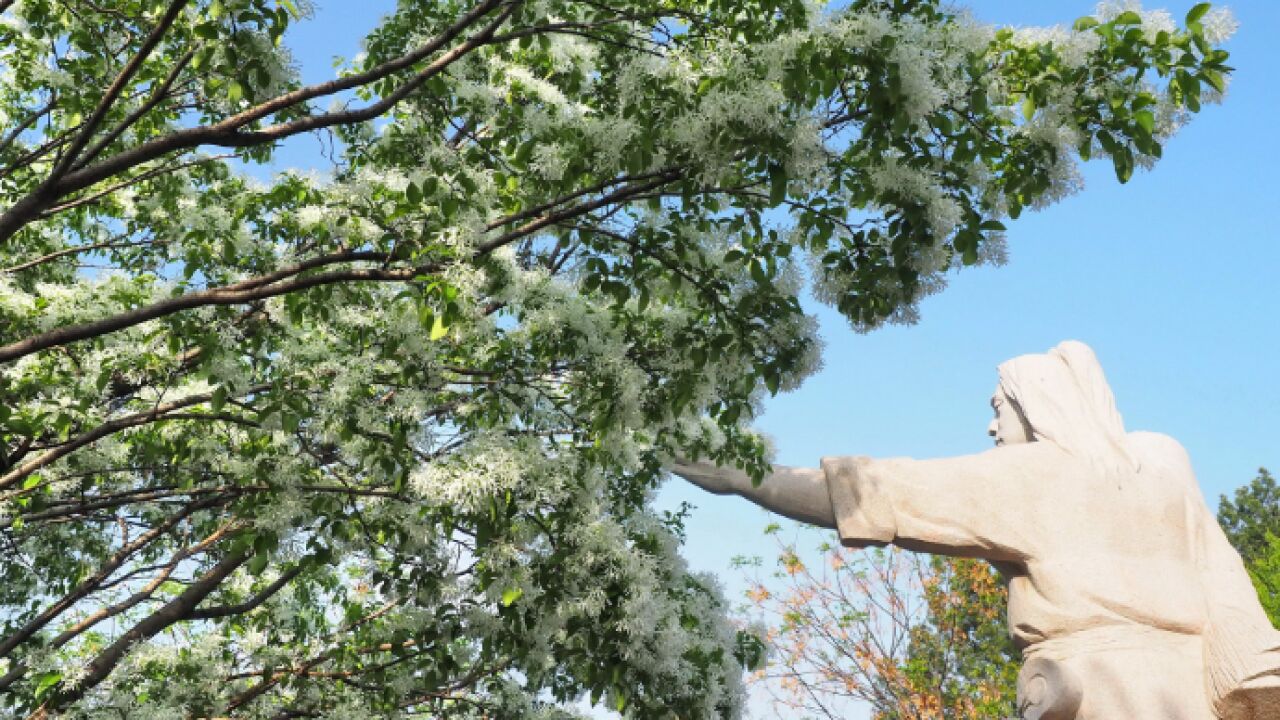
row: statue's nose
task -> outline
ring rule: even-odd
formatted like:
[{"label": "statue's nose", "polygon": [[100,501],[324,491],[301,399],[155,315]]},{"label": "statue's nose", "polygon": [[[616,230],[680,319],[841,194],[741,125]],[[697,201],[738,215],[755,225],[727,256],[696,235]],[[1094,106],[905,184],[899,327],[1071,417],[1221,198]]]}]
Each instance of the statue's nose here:
[{"label": "statue's nose", "polygon": [[992,419],[988,426],[987,431],[988,435],[993,437],[996,436],[998,429],[998,423],[996,419]]}]

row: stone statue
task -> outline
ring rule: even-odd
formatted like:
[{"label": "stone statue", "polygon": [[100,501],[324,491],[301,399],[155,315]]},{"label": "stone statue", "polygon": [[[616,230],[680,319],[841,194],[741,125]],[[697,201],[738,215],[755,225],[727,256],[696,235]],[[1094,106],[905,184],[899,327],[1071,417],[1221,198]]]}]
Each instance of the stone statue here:
[{"label": "stone statue", "polygon": [[989,429],[997,447],[975,455],[931,460],[823,457],[820,469],[778,467],[756,488],[743,472],[703,463],[674,463],[673,472],[716,494],[739,494],[770,510],[801,521],[837,530],[844,545],[858,547],[892,544],[911,550],[989,560],[1009,582],[1008,625],[1025,661],[1018,682],[1018,703],[1024,720],[1280,720],[1280,633],[1270,625],[1240,560],[1201,497],[1186,451],[1174,439],[1155,433],[1125,431],[1106,380],[1092,350],[1079,342],[1065,342],[1046,354],[1021,356],[1001,365],[992,404],[996,416]]}]

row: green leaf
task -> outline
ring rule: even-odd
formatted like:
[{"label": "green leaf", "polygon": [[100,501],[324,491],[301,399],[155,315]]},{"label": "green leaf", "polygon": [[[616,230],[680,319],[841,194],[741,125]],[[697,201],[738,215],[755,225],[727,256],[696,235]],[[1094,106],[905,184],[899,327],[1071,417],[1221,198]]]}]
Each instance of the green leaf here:
[{"label": "green leaf", "polygon": [[765,377],[765,384],[771,395],[777,395],[780,385],[780,378],[777,374],[771,373]]},{"label": "green leaf", "polygon": [[1078,32],[1081,32],[1097,26],[1100,24],[1096,17],[1090,16],[1084,16],[1079,18],[1074,23],[1072,28]]},{"label": "green leaf", "polygon": [[300,19],[302,16],[300,11],[294,0],[279,0],[281,6],[283,6],[294,19]]},{"label": "green leaf", "polygon": [[1131,11],[1126,11],[1119,14],[1112,22],[1117,26],[1128,25],[1138,25],[1142,24],[1142,18],[1137,12]]},{"label": "green leaf", "polygon": [[234,105],[238,103],[244,96],[244,88],[240,82],[234,79],[229,82],[227,89],[227,97],[229,102]]},{"label": "green leaf", "polygon": [[181,593],[186,589],[184,585],[175,581],[164,581],[157,589],[157,594],[164,596],[175,596]]},{"label": "green leaf", "polygon": [[776,206],[780,204],[785,200],[787,192],[787,176],[785,170],[779,166],[775,166],[771,169],[770,176],[770,192],[769,201],[771,206]]},{"label": "green leaf", "polygon": [[1149,134],[1154,133],[1155,123],[1155,118],[1152,112],[1145,110],[1137,112],[1134,116],[1135,122],[1144,130]]},{"label": "green leaf", "polygon": [[508,588],[503,591],[501,600],[504,607],[509,607],[523,596],[523,589],[519,588]]},{"label": "green leaf", "polygon": [[1123,148],[1121,152],[1115,153],[1112,157],[1117,178],[1121,184],[1126,183],[1131,179],[1134,169],[1134,163],[1132,155],[1128,148]]},{"label": "green leaf", "polygon": [[1207,2],[1202,2],[1192,7],[1188,12],[1186,16],[1186,24],[1189,26],[1199,22],[1211,8],[1211,3]]},{"label": "green leaf", "polygon": [[213,412],[218,413],[224,406],[227,399],[227,391],[224,386],[220,386],[213,391],[210,403],[210,407]]},{"label": "green leaf", "polygon": [[269,561],[269,554],[265,552],[260,552],[253,555],[248,564],[248,572],[255,577],[260,575],[265,569]]},{"label": "green leaf", "polygon": [[1218,92],[1222,93],[1226,91],[1226,85],[1224,77],[1222,73],[1212,70],[1205,70],[1201,72],[1200,77]]},{"label": "green leaf", "polygon": [[46,671],[36,675],[34,685],[34,696],[36,700],[40,700],[46,695],[61,681],[62,677],[61,673],[54,671]]},{"label": "green leaf", "polygon": [[989,100],[985,91],[981,89],[975,89],[970,96],[970,104],[973,111],[980,114],[987,112]]},{"label": "green leaf", "polygon": [[1008,211],[1011,218],[1017,220],[1020,216],[1023,209],[1023,203],[1016,197],[1008,197]]},{"label": "green leaf", "polygon": [[448,331],[448,329],[443,320],[442,316],[438,315],[434,315],[429,336],[432,341],[438,340],[446,335]]}]

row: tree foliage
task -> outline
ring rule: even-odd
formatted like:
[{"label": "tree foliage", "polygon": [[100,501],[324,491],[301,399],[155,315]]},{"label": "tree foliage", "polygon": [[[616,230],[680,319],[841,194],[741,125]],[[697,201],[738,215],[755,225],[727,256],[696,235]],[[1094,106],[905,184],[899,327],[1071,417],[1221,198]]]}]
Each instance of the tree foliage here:
[{"label": "tree foliage", "polygon": [[[583,694],[639,717],[732,715],[740,705],[739,669],[759,647],[728,625],[714,584],[687,572],[677,556],[680,523],[647,507],[665,455],[704,456],[762,473],[765,445],[747,427],[761,396],[797,384],[816,363],[818,344],[798,302],[802,263],[809,263],[818,293],[861,328],[900,318],[953,267],[1000,257],[1002,220],[1076,189],[1076,157],[1108,156],[1122,180],[1157,157],[1171,132],[1224,88],[1229,17],[1198,5],[1180,29],[1165,14],[1106,11],[1067,30],[994,30],[927,0],[858,0],[834,11],[802,0],[402,0],[331,82],[302,86],[287,54],[287,28],[309,12],[301,0],[0,0],[0,703],[13,715],[87,717],[554,716]],[[283,172],[265,182],[246,170],[287,138],[316,131],[336,142],[331,173]]]},{"label": "tree foliage", "polygon": [[748,592],[754,617],[769,629],[770,658],[766,667],[755,678],[779,705],[808,717],[847,718],[853,701],[868,704],[876,720],[973,720],[1016,716],[1015,691],[1020,655],[1013,647],[1005,619],[1007,590],[995,570],[983,561],[922,555],[894,549],[862,551],[823,547],[821,561],[812,566],[803,562],[793,546],[784,546],[773,578],[757,579]]},{"label": "tree foliage", "polygon": [[1274,625],[1280,626],[1280,488],[1267,468],[1260,468],[1257,477],[1248,484],[1235,490],[1233,500],[1223,496],[1219,500],[1218,519],[1232,545],[1239,551],[1265,610]]},{"label": "tree foliage", "polygon": [[1267,468],[1260,468],[1256,477],[1248,484],[1235,489],[1232,499],[1221,495],[1217,516],[1219,522],[1231,543],[1246,561],[1256,558],[1265,553],[1268,546],[1267,535],[1280,532],[1280,488]]},{"label": "tree foliage", "polygon": [[924,621],[911,628],[911,639],[901,669],[909,687],[921,695],[930,695],[935,699],[929,706],[935,714],[910,715],[883,713],[880,720],[909,720],[913,718],[1016,718],[1016,682],[1022,654],[1014,647],[1006,620],[1008,595],[1005,581],[993,567],[981,560],[935,556],[929,559],[929,569],[923,580],[923,595],[927,609]]}]

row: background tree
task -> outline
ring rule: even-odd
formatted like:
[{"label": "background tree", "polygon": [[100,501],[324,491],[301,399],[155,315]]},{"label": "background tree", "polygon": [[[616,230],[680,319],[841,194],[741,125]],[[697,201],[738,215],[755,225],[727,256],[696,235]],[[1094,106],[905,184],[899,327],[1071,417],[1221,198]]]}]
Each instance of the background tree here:
[{"label": "background tree", "polygon": [[771,581],[757,578],[748,592],[750,616],[768,627],[771,652],[766,667],[754,677],[780,707],[834,720],[848,716],[851,700],[868,704],[876,720],[936,720],[1005,718],[1016,716],[1015,691],[1020,655],[1012,645],[1005,620],[1007,592],[996,572],[983,561],[917,554],[895,549],[858,551],[824,545],[817,568],[803,562],[793,546],[784,546]]},{"label": "background tree", "polygon": [[[308,8],[295,0],[0,0],[0,701],[11,715],[88,717],[531,716],[585,694],[639,717],[732,715],[740,705],[740,669],[760,648],[730,627],[713,584],[686,571],[677,554],[679,518],[658,516],[646,504],[666,455],[708,456],[761,473],[765,446],[747,427],[760,396],[798,383],[818,359],[812,321],[799,311],[800,263],[810,263],[819,293],[861,328],[909,316],[951,267],[1000,258],[1002,219],[1076,189],[1075,157],[1109,156],[1121,180],[1154,158],[1177,125],[1223,90],[1229,17],[1197,5],[1180,29],[1165,14],[1107,11],[1068,30],[994,30],[925,0],[859,0],[833,12],[803,1],[403,0],[331,82],[300,85],[282,39]],[[265,182],[244,172],[286,138],[317,131],[336,140],[331,174],[284,172]]]},{"label": "background tree", "polygon": [[1232,499],[1222,496],[1219,502],[1218,519],[1233,546],[1240,552],[1246,568],[1273,625],[1280,626],[1280,488],[1267,468],[1260,468],[1257,477],[1247,485],[1237,488]]},{"label": "background tree", "polygon": [[[1014,647],[1007,623],[1007,585],[994,568],[980,560],[932,556],[928,559],[929,569],[922,581],[923,595],[927,610],[924,620],[913,627],[905,659],[900,668],[910,688],[918,694],[930,696],[936,700],[934,718],[1016,718],[1016,682],[1022,654]],[[908,715],[884,713],[881,720],[913,717]]]}]

